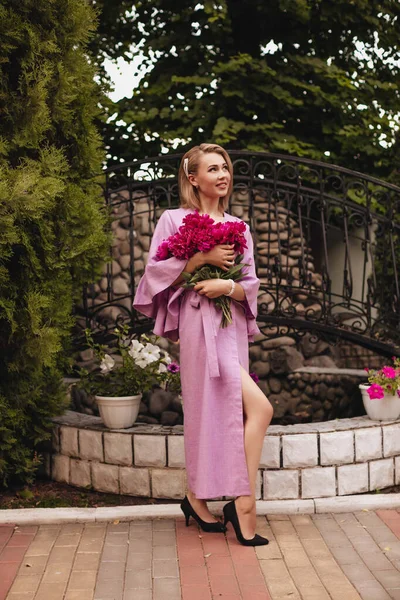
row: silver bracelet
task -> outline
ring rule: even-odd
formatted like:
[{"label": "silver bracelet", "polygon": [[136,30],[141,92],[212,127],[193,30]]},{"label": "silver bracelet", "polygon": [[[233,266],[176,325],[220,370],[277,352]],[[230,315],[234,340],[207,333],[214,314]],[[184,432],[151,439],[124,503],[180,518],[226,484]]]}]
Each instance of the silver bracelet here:
[{"label": "silver bracelet", "polygon": [[236,283],[231,279],[227,280],[231,283],[231,288],[229,292],[230,293],[226,293],[223,295],[230,296],[234,293]]}]

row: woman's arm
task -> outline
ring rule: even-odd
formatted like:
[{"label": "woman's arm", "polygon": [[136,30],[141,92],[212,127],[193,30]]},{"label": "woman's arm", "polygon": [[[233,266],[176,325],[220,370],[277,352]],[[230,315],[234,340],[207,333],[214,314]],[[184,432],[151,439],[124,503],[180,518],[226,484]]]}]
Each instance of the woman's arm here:
[{"label": "woman's arm", "polygon": [[[205,264],[202,252],[198,252],[189,259],[184,268],[182,272],[184,271],[189,273],[193,273],[197,269]],[[181,273],[175,280],[170,286],[176,286],[183,281],[184,278]]]}]

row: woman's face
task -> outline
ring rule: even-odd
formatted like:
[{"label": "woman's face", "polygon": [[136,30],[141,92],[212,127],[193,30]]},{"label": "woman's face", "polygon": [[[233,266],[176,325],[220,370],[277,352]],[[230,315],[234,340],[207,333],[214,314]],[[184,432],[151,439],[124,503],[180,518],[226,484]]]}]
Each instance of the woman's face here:
[{"label": "woman's face", "polygon": [[228,166],[223,156],[217,153],[206,153],[201,156],[198,170],[196,175],[189,175],[189,179],[193,185],[197,188],[202,195],[209,198],[217,198],[225,196],[227,193],[231,178]]}]

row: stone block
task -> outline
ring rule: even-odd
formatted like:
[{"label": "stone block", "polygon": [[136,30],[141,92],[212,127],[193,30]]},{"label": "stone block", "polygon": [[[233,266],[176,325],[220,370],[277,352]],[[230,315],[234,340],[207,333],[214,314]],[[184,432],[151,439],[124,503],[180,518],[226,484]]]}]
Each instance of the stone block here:
[{"label": "stone block", "polygon": [[120,493],[126,495],[150,497],[151,493],[150,488],[150,477],[149,470],[145,468],[120,467],[119,471],[120,489]]},{"label": "stone block", "polygon": [[168,466],[171,467],[184,468],[185,466],[184,435],[171,435],[167,437],[168,447]]},{"label": "stone block", "polygon": [[92,478],[92,484],[94,489],[98,491],[114,493],[115,494],[119,494],[119,466],[104,464],[96,462],[91,462]]},{"label": "stone block", "polygon": [[263,476],[263,497],[265,500],[282,499],[293,499],[299,497],[299,470],[273,470],[269,471],[265,470]]},{"label": "stone block", "polygon": [[395,485],[400,485],[400,457],[396,457],[395,460]]},{"label": "stone block", "polygon": [[166,436],[139,434],[134,434],[134,462],[136,466],[150,466],[161,467],[166,466]]},{"label": "stone block", "polygon": [[102,431],[95,431],[80,429],[79,432],[79,440],[80,458],[84,460],[91,460],[99,462],[104,462],[103,437]]},{"label": "stone block", "polygon": [[280,468],[280,436],[271,436],[267,435],[264,438],[260,462],[260,467],[276,468]]},{"label": "stone block", "polygon": [[320,438],[320,465],[337,465],[355,462],[354,461],[354,439],[352,431],[337,431],[339,432],[321,433]]},{"label": "stone block", "polygon": [[44,476],[50,479],[51,477],[51,462],[52,462],[50,453],[47,452],[42,455],[43,456],[42,471],[44,474]]},{"label": "stone block", "polygon": [[70,459],[70,484],[82,488],[91,487],[91,474],[90,463],[87,461],[74,459]]},{"label": "stone block", "polygon": [[52,429],[51,441],[52,449],[54,453],[59,453],[60,451],[60,442],[59,433],[60,427],[56,425],[54,425]]},{"label": "stone block", "polygon": [[302,470],[301,476],[302,488],[302,498],[308,498],[329,497],[336,496],[336,490],[335,467],[316,467]]},{"label": "stone block", "polygon": [[74,457],[79,457],[78,440],[78,429],[73,427],[61,426],[60,429],[60,454],[67,456]]},{"label": "stone block", "polygon": [[257,472],[256,480],[255,495],[255,499],[259,501],[262,497],[262,484],[263,474],[262,470],[259,469]]},{"label": "stone block", "polygon": [[387,487],[393,486],[394,482],[394,460],[395,459],[391,458],[379,460],[369,462],[370,478],[370,491],[379,489],[383,489]]},{"label": "stone block", "polygon": [[378,459],[382,457],[382,434],[380,426],[379,426],[356,430],[355,433],[355,442],[356,462],[364,462],[368,460]]},{"label": "stone block", "polygon": [[394,456],[400,456],[400,423],[382,427],[383,435],[383,448],[385,457]]},{"label": "stone block", "polygon": [[63,455],[57,454],[52,456],[52,479],[55,481],[69,483],[70,467],[70,457]]},{"label": "stone block", "polygon": [[107,463],[119,465],[130,466],[133,464],[132,439],[132,434],[114,433],[104,432],[104,450],[105,462]]},{"label": "stone block", "polygon": [[185,470],[181,469],[173,469],[170,468],[166,469],[152,469],[151,472],[152,498],[167,498],[176,499],[183,498],[185,494],[186,481],[185,480]]},{"label": "stone block", "polygon": [[339,466],[337,471],[338,483],[338,495],[347,495],[368,492],[369,489],[368,484],[368,463],[356,464]]},{"label": "stone block", "polygon": [[318,457],[317,434],[300,434],[298,435],[285,435],[282,437],[283,453],[283,467],[301,467],[314,466],[318,464]]}]

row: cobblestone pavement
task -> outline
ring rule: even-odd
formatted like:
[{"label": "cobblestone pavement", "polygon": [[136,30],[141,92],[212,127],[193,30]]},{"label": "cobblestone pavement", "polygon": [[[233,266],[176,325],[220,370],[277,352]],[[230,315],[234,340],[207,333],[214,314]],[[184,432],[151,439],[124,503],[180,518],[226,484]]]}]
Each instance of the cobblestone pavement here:
[{"label": "cobblestone pavement", "polygon": [[0,526],[0,600],[294,600],[400,600],[400,510],[382,510],[377,512],[363,511],[350,514],[280,515],[258,516],[257,532],[268,537],[271,544],[256,549],[244,547],[237,542],[229,522],[227,535],[201,532],[192,518],[188,529],[183,519],[156,519],[141,521],[19,527],[10,525]]}]

